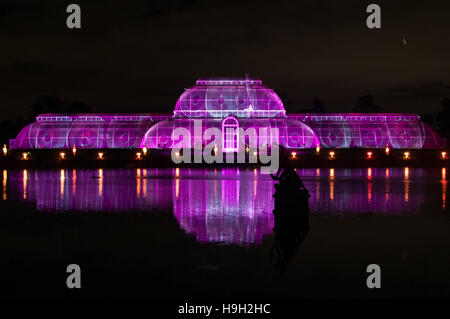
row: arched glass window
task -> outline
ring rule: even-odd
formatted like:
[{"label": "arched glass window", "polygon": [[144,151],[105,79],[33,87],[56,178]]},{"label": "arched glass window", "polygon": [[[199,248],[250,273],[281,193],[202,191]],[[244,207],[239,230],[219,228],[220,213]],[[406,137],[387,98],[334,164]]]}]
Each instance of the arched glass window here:
[{"label": "arched glass window", "polygon": [[223,120],[222,125],[222,135],[223,151],[226,152],[233,152],[238,151],[238,144],[239,138],[238,134],[239,124],[236,118],[232,117],[228,117]]}]

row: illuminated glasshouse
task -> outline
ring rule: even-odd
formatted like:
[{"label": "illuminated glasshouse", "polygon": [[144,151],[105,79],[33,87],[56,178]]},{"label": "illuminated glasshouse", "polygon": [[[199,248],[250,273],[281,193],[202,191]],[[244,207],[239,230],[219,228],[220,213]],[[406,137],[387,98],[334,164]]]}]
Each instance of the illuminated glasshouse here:
[{"label": "illuminated glasshouse", "polygon": [[[203,147],[214,139],[220,139],[224,150],[238,151],[241,146],[250,143],[239,133],[254,129],[258,132],[265,128],[264,135],[258,134],[257,139],[263,139],[269,144],[278,143],[288,148],[383,148],[387,146],[396,149],[434,149],[445,147],[446,141],[440,138],[435,130],[421,121],[419,116],[414,114],[371,113],[367,114],[348,113],[330,114],[287,114],[280,98],[273,90],[267,87],[258,79],[209,78],[196,80],[196,84],[183,92],[176,103],[173,114],[43,114],[36,117],[36,121],[24,127],[10,145],[14,149],[58,149],[74,147],[99,149],[108,148],[138,148],[142,147],[162,149],[169,149],[182,144],[173,133],[175,128],[184,128],[189,134],[188,139],[183,141],[182,147],[198,147],[199,136]],[[214,127],[222,136],[210,136],[205,138],[205,131]],[[194,127],[201,122],[200,129]],[[238,139],[245,143],[237,143]],[[276,136],[271,132],[277,132]]]}]

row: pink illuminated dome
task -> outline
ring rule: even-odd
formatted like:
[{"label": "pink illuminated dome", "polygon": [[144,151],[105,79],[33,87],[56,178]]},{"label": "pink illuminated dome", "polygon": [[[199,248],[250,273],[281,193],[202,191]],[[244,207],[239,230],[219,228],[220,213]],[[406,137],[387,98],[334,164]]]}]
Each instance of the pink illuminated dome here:
[{"label": "pink illuminated dome", "polygon": [[[247,76],[243,78],[201,78],[196,81],[195,85],[185,90],[177,100],[173,114],[42,114],[36,117],[36,121],[24,127],[15,139],[10,139],[10,147],[14,149],[33,149],[80,148],[102,149],[117,148],[137,148],[141,147],[163,149],[175,148],[181,140],[171,138],[174,130],[180,128],[189,132],[190,136],[183,140],[183,147],[193,147],[199,144],[196,138],[210,128],[217,128],[222,134],[223,148],[232,151],[237,151],[236,143],[240,129],[246,130],[251,129],[276,133],[262,133],[269,143],[277,143],[291,149],[306,148],[385,148],[387,144],[391,149],[434,149],[445,148],[446,140],[440,137],[435,129],[422,122],[419,115],[398,113],[309,113],[287,114],[280,98],[272,89],[264,85],[261,80]],[[194,124],[201,121],[200,133],[196,132]],[[202,141],[202,146],[207,145],[208,141]],[[222,132],[233,132],[226,135]]]},{"label": "pink illuminated dome", "polygon": [[247,77],[245,78],[201,78],[197,80],[195,85],[184,91],[177,101],[174,112],[175,117],[191,118],[201,117],[224,118],[228,116],[243,117],[263,117],[261,118],[281,117],[285,117],[285,110],[282,102],[278,95],[271,89],[262,84],[261,80]]}]

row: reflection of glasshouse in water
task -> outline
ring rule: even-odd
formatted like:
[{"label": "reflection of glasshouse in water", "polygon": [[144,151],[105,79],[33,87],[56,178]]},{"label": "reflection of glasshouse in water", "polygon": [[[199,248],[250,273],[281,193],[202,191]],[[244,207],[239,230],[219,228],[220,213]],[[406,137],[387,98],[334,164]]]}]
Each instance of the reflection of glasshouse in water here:
[{"label": "reflection of glasshouse in water", "polygon": [[[272,211],[274,207],[272,196],[274,189],[274,182],[269,176],[254,170],[224,168],[217,170],[191,169],[106,169],[88,170],[72,169],[50,170],[21,170],[3,171],[3,199],[19,200],[34,204],[39,211],[55,212],[60,211],[108,211],[121,213],[143,211],[147,213],[153,211],[172,212],[181,228],[201,242],[212,242],[242,244],[261,243],[263,236],[272,233],[274,222]],[[311,194],[310,209],[313,214],[336,214],[342,217],[368,213],[377,213],[385,215],[419,214],[425,205],[429,206],[431,201],[445,211],[447,203],[446,169],[393,168],[341,169],[302,169],[298,171]],[[423,176],[432,176],[426,180]]]},{"label": "reflection of glasshouse in water", "polygon": [[[445,141],[441,139],[435,130],[421,121],[419,115],[409,114],[360,114],[350,113],[328,114],[286,114],[282,101],[273,90],[263,85],[261,80],[253,79],[199,79],[194,86],[184,91],[177,101],[173,115],[139,114],[80,114],[72,115],[44,114],[37,117],[35,122],[26,126],[11,143],[11,148],[68,148],[74,146],[81,148],[136,148],[140,147],[157,148],[172,148],[180,142],[171,136],[175,128],[185,128],[191,133],[186,146],[195,147],[199,137],[203,137],[202,146],[210,143],[214,138],[222,140],[224,148],[230,150],[237,150],[239,137],[244,145],[249,143],[245,136],[239,136],[239,132],[254,129],[259,132],[263,129],[268,129],[264,135],[258,134],[258,139],[264,139],[268,144],[278,142],[288,148],[313,148],[317,146],[323,147],[344,148],[358,147],[365,148],[381,148],[387,145],[393,148],[439,148],[445,146]],[[216,127],[223,136],[211,136],[204,138],[205,130]],[[201,130],[193,129],[196,120],[201,122]],[[278,129],[278,136],[274,136],[270,128]]]}]

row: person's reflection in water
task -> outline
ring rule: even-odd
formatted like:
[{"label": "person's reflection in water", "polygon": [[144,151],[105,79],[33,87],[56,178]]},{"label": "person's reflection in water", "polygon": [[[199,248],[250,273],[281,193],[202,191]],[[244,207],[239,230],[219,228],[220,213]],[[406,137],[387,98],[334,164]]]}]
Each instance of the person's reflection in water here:
[{"label": "person's reflection in water", "polygon": [[275,200],[273,213],[274,215],[274,242],[270,254],[272,258],[275,254],[277,261],[275,265],[275,269],[280,271],[283,278],[288,266],[295,254],[298,248],[309,232],[309,210],[308,203],[310,195],[286,154],[284,148],[280,146],[280,166],[277,172],[270,176],[275,180],[280,182],[275,185],[274,201]]}]

